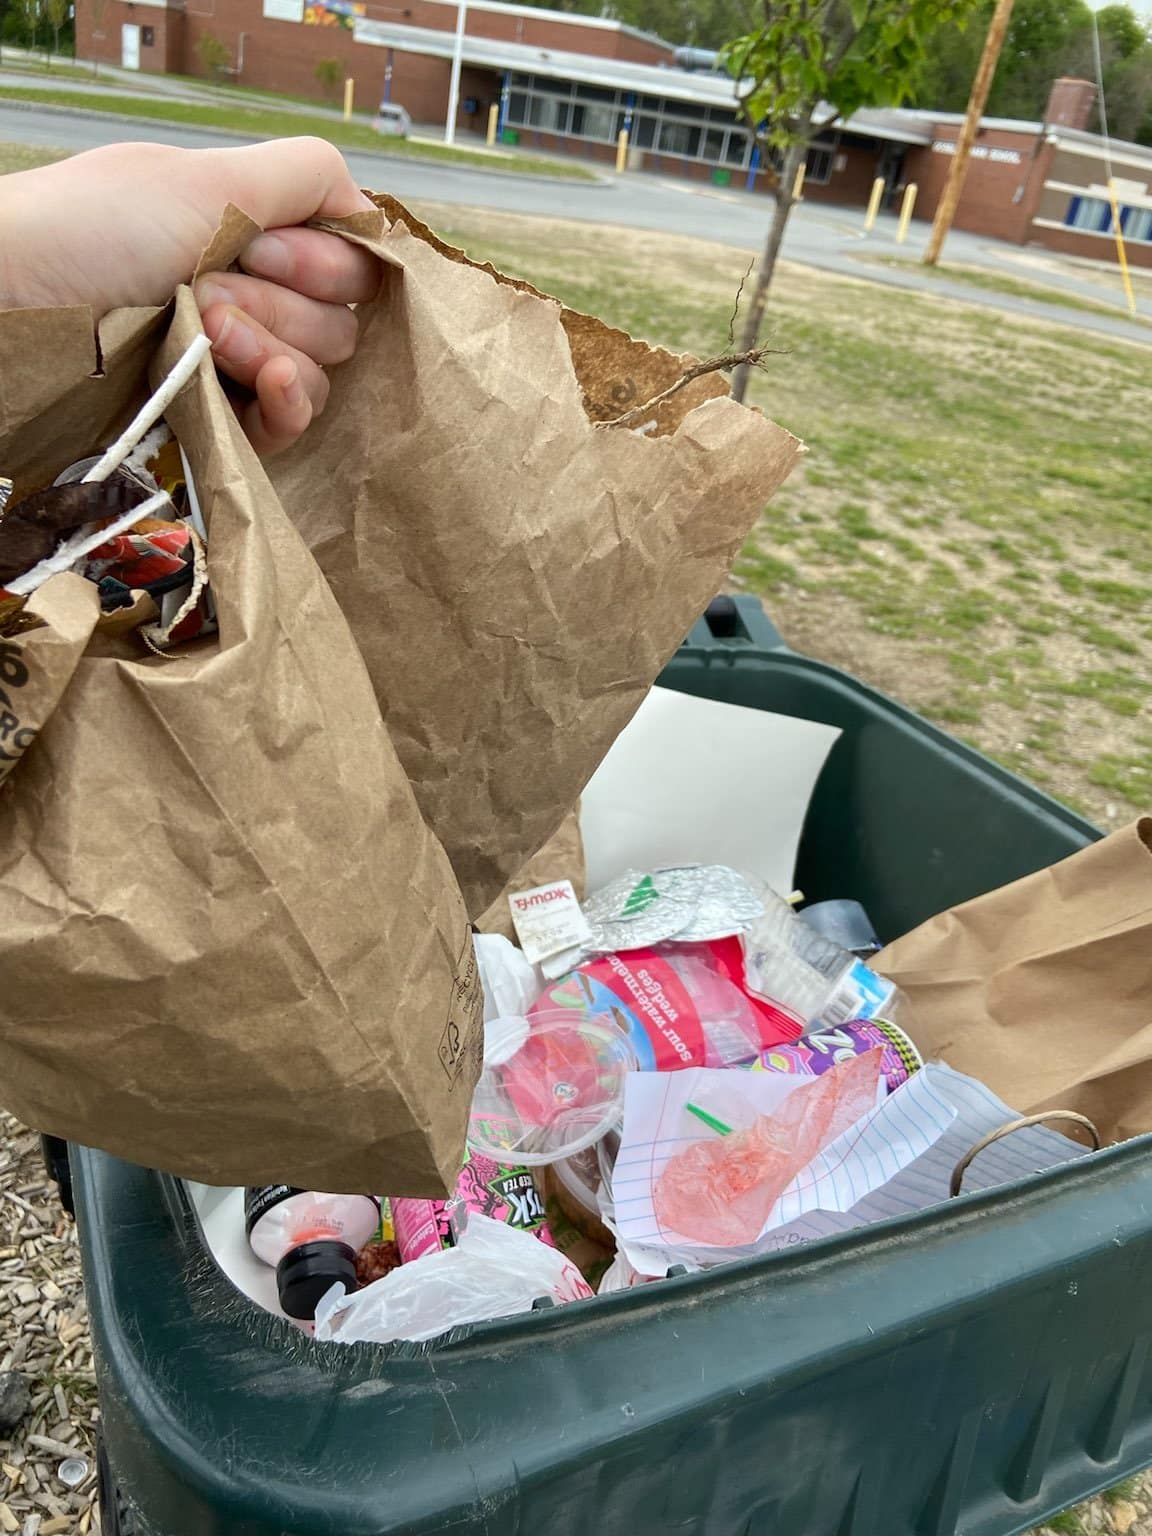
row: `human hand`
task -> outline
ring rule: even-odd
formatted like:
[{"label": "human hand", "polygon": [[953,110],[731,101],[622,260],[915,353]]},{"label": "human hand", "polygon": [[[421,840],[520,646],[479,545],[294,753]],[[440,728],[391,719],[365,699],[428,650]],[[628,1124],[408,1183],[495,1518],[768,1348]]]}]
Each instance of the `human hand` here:
[{"label": "human hand", "polygon": [[219,370],[252,392],[253,400],[239,409],[244,429],[258,452],[266,456],[292,444],[325,406],[329,385],[322,368],[349,358],[356,343],[356,321],[348,305],[374,298],[380,282],[379,262],[368,253],[332,235],[300,227],[316,217],[341,217],[373,206],[356,186],[338,150],[321,139],[297,138],[232,149],[188,150],[153,144],[123,144],[97,149],[47,167],[0,178],[0,224],[7,231],[0,254],[0,307],[89,305],[96,320],[115,307],[164,304],[180,282],[188,282],[229,201],[245,211],[266,230],[240,256],[241,273],[209,273],[197,283],[196,295]]}]

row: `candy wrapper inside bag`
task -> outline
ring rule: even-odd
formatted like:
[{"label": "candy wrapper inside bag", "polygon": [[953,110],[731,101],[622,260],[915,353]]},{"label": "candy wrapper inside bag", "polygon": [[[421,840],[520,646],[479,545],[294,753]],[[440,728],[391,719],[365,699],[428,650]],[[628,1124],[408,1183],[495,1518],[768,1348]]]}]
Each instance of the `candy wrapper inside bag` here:
[{"label": "candy wrapper inside bag", "polygon": [[558,1304],[591,1297],[592,1291],[574,1264],[560,1252],[501,1223],[472,1213],[457,1246],[416,1259],[348,1298],[337,1289],[322,1301],[316,1312],[316,1339],[341,1343],[419,1341],[435,1338],[457,1327],[529,1311],[537,1299],[547,1298]]}]

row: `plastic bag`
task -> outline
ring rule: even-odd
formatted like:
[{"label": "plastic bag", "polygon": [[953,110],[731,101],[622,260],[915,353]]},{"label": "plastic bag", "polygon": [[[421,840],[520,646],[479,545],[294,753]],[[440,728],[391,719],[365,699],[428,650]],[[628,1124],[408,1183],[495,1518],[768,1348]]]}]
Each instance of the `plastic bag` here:
[{"label": "plastic bag", "polygon": [[473,1213],[455,1248],[433,1253],[406,1264],[352,1296],[345,1296],[342,1287],[333,1287],[316,1308],[316,1340],[349,1343],[429,1340],[460,1326],[530,1311],[536,1298],[549,1297],[558,1304],[590,1297],[593,1293],[572,1261],[533,1237]]},{"label": "plastic bag", "polygon": [[537,968],[528,961],[523,952],[501,934],[473,933],[473,940],[483,993],[485,1022],[502,1017],[525,1015],[539,997],[544,983]]},{"label": "plastic bag", "polygon": [[[653,1186],[653,1204],[659,1226],[697,1243],[723,1248],[755,1244],[780,1194],[819,1151],[875,1109],[883,1056],[879,1048],[844,1062],[794,1091],[772,1115],[756,1115],[744,1129],[724,1124],[718,1116],[703,1115],[717,1134],[691,1143],[672,1156]],[[743,1108],[743,1102],[734,1094],[732,1104]]]}]

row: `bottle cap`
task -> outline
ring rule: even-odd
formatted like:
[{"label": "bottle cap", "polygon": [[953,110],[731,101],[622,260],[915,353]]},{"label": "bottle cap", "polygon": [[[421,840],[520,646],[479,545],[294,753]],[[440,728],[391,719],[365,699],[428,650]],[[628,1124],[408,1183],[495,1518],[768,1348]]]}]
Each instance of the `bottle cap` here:
[{"label": "bottle cap", "polygon": [[319,1240],[302,1244],[288,1251],[277,1264],[276,1275],[280,1303],[287,1316],[299,1320],[314,1321],[316,1305],[333,1285],[341,1282],[349,1294],[358,1289],[355,1266],[355,1251],[347,1244],[332,1240]]}]

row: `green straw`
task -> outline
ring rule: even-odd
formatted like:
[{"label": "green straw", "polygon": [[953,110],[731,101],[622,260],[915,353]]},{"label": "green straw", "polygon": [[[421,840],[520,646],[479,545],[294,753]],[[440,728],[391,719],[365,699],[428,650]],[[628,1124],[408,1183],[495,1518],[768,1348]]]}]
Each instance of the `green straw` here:
[{"label": "green straw", "polygon": [[733,1128],[696,1105],[689,1102],[685,1106],[687,1110],[714,1131],[723,1136],[730,1135]]}]

